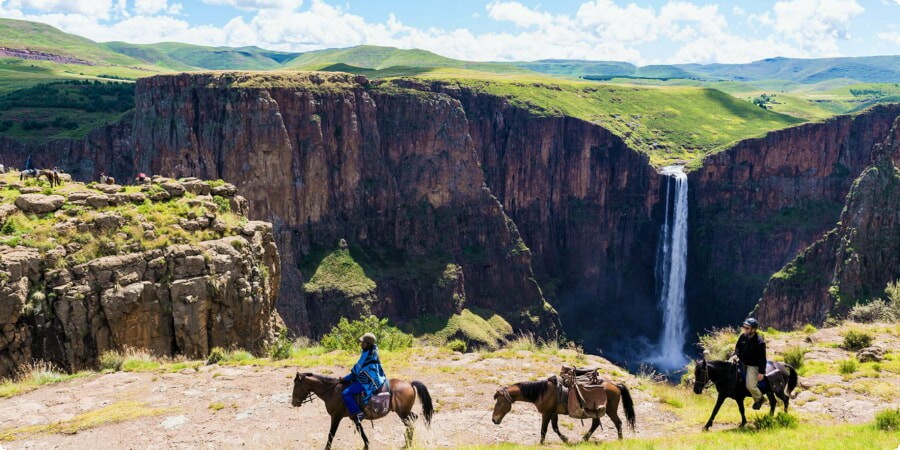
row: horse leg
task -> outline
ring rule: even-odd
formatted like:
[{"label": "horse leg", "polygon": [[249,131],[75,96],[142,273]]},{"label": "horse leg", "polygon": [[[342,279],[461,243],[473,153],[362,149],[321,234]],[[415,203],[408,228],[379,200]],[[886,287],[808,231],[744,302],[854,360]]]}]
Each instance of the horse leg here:
[{"label": "horse leg", "polygon": [[341,416],[332,416],[331,427],[328,436],[327,442],[324,450],[331,450],[332,442],[341,421],[343,417]]},{"label": "horse leg", "polygon": [[599,418],[593,418],[592,421],[591,426],[589,430],[583,437],[583,441],[585,442],[589,441],[596,429],[600,426],[600,422]]},{"label": "horse leg", "polygon": [[414,435],[414,428],[417,417],[415,413],[410,412],[404,416],[398,413],[402,421],[406,427],[405,436],[405,443],[404,448],[408,448],[412,446]]},{"label": "horse leg", "polygon": [[363,423],[360,419],[360,421],[355,421],[356,427],[358,432],[359,432],[364,444],[363,450],[368,450],[369,446],[369,441],[364,431]]},{"label": "horse leg", "polygon": [[547,432],[548,425],[550,421],[550,418],[551,414],[547,413],[543,413],[542,416],[541,435],[540,442],[541,446],[545,441],[545,437]]},{"label": "horse leg", "polygon": [[[607,409],[607,414],[614,424],[617,431],[617,435],[619,440],[623,439],[622,427],[622,423],[620,419],[617,414],[617,411],[612,409]],[[599,424],[599,419],[598,422]]]},{"label": "horse leg", "polygon": [[770,404],[770,416],[773,416],[776,408],[776,400],[775,396],[773,392],[769,392],[766,394]]},{"label": "horse leg", "polygon": [[551,422],[553,430],[554,430],[559,437],[564,443],[568,443],[568,438],[563,435],[560,431],[558,425],[558,414],[553,414],[551,417]]},{"label": "horse leg", "polygon": [[739,399],[741,400],[735,399],[738,405],[738,407],[741,417],[742,421],[740,425],[740,428],[742,428],[746,425],[747,421],[745,415],[745,410],[743,402],[743,398]]},{"label": "horse leg", "polygon": [[783,392],[778,392],[777,394],[779,398],[783,401],[784,405],[784,412],[787,413],[790,398],[789,395],[788,395]]},{"label": "horse leg", "polygon": [[[716,403],[713,410],[711,415],[708,421],[702,429],[707,432],[713,423],[714,419],[718,412],[726,397],[720,394],[717,398]],[[742,417],[743,415],[743,408],[741,404]]]}]

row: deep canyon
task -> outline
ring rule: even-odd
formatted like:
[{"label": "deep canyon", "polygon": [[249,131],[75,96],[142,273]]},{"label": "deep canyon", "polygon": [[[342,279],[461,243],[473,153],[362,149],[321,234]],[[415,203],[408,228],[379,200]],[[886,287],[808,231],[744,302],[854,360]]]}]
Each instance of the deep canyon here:
[{"label": "deep canyon", "polygon": [[[251,218],[272,222],[282,262],[279,312],[295,333],[320,337],[342,315],[378,314],[405,324],[423,317],[445,318],[467,307],[499,313],[517,329],[551,336],[561,332],[583,343],[587,351],[615,352],[618,343],[642,336],[655,340],[662,329],[655,274],[658,233],[665,215],[665,183],[647,157],[601,126],[573,117],[540,115],[513,105],[506,98],[447,81],[372,81],[353,75],[216,73],[155,76],[137,81],[135,110],[120,122],[95,130],[84,139],[32,144],[0,139],[0,153],[8,164],[21,168],[29,155],[36,166],[58,166],[80,181],[96,180],[101,171],[127,181],[140,172],[176,177],[220,178],[235,184],[251,205]],[[900,106],[890,105],[768,133],[763,137],[745,140],[708,157],[688,174],[690,219],[686,294],[689,334],[738,322],[754,308],[771,276],[835,226],[855,178],[873,162],[873,150],[888,137]],[[352,290],[307,287],[324,258],[345,249],[376,284]]]}]

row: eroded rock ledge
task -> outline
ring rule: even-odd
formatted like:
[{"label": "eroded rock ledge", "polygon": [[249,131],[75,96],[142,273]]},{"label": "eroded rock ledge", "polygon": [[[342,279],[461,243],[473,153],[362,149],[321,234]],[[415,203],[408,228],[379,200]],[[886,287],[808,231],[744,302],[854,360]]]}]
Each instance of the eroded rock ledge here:
[{"label": "eroded rock ledge", "polygon": [[157,178],[145,186],[130,187],[68,183],[50,190],[45,184],[25,185],[7,174],[0,182],[0,348],[0,376],[8,376],[20,365],[40,358],[72,371],[96,365],[100,353],[129,347],[146,349],[159,356],[187,355],[193,357],[205,356],[214,345],[261,351],[282,322],[274,308],[280,281],[280,263],[270,223],[246,220],[246,202],[229,183]]}]

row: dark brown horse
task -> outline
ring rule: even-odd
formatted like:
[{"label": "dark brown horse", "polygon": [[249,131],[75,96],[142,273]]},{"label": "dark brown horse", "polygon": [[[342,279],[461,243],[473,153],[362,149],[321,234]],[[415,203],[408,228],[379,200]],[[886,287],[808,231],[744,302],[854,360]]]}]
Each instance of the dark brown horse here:
[{"label": "dark brown horse", "polygon": [[[338,378],[299,372],[295,375],[292,397],[292,405],[298,407],[313,400],[313,395],[317,396],[324,401],[326,410],[331,417],[331,424],[325,449],[331,448],[333,438],[342,419],[350,416],[341,396],[343,387]],[[405,443],[407,447],[411,445],[414,432],[414,426],[417,416],[412,410],[415,401],[418,396],[423,408],[425,424],[429,426],[434,412],[432,399],[428,390],[424,384],[418,381],[409,382],[396,379],[388,380],[391,393],[390,410],[397,414],[406,427]],[[360,434],[364,443],[364,448],[368,449],[369,443],[361,424],[357,423],[357,430]]]},{"label": "dark brown horse", "polygon": [[[548,424],[552,424],[554,430],[563,442],[568,443],[568,439],[558,430],[558,415],[568,413],[566,404],[559,401],[558,395],[557,378],[552,377],[546,380],[531,382],[521,382],[498,390],[494,395],[495,403],[492,419],[494,423],[499,425],[504,417],[511,410],[513,402],[520,401],[533,403],[542,416],[541,435],[541,445],[545,440]],[[624,384],[617,384],[607,381],[602,382],[607,398],[607,415],[615,425],[619,439],[623,439],[622,430],[622,422],[617,413],[618,405],[621,399],[626,418],[633,432],[635,428],[635,415],[633,403],[629,390]],[[594,418],[589,430],[583,437],[583,441],[588,441],[600,424],[600,419]]]}]

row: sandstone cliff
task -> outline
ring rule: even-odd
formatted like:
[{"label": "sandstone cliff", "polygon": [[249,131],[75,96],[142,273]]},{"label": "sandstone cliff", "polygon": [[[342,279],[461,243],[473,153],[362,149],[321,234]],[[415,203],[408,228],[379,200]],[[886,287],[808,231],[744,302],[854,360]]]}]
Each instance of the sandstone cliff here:
[{"label": "sandstone cliff", "polygon": [[7,174],[0,181],[0,293],[0,377],[10,374],[17,366],[38,358],[71,370],[94,366],[99,355],[106,350],[121,350],[128,347],[146,349],[159,356],[183,355],[204,357],[213,346],[245,348],[252,351],[261,351],[281,321],[275,310],[280,274],[280,264],[270,223],[246,221],[238,212],[247,208],[233,186],[227,184],[159,179],[140,187],[68,183],[51,189],[43,182],[19,182],[15,174]]},{"label": "sandstone cliff", "polygon": [[900,278],[900,170],[896,167],[900,159],[900,120],[897,120],[891,136],[883,146],[877,146],[875,150],[876,163],[865,170],[853,184],[836,227],[801,253],[770,279],[757,307],[759,319],[779,328],[788,328],[806,323],[821,324],[828,316],[844,314],[855,303],[882,296],[886,284]]}]

